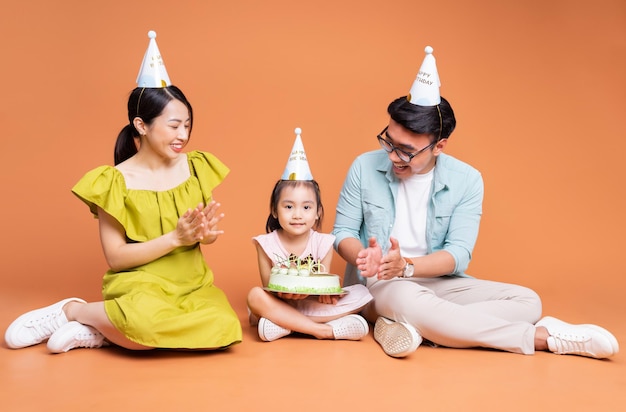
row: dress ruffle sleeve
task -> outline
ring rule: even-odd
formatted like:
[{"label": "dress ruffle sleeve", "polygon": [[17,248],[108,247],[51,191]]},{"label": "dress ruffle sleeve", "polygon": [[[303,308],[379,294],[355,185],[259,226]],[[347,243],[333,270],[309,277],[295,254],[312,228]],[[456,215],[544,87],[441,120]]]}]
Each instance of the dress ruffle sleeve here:
[{"label": "dress ruffle sleeve", "polygon": [[126,220],[125,199],[128,194],[123,176],[118,170],[110,166],[101,166],[86,173],[72,189],[73,193],[88,206],[92,214],[97,217],[99,207],[118,220],[124,226],[126,226]]},{"label": "dress ruffle sleeve", "polygon": [[223,164],[220,160],[211,153],[199,151],[193,151],[188,153],[188,159],[189,161],[191,174],[197,177],[200,187],[204,197],[204,204],[208,203],[211,199],[212,190],[216,187],[223,181],[230,171],[228,167]]},{"label": "dress ruffle sleeve", "polygon": [[127,237],[133,241],[142,242],[158,237],[175,229],[178,219],[190,208],[195,208],[200,201],[207,205],[212,199],[212,190],[222,182],[229,172],[227,167],[213,155],[207,152],[191,151],[186,154],[190,171],[190,179],[169,190],[160,191],[128,189],[122,173],[117,168],[109,166],[101,166],[88,172],[73,188],[72,192],[88,206],[92,214],[97,217],[99,207],[118,221],[124,228]]}]

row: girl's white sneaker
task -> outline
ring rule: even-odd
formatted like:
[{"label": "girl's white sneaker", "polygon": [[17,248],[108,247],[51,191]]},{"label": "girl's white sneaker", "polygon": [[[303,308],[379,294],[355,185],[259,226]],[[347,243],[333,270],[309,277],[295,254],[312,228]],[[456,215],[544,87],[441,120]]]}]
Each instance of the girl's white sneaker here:
[{"label": "girl's white sneaker", "polygon": [[257,327],[259,336],[261,340],[266,341],[273,341],[288,335],[292,332],[291,330],[284,328],[274,323],[266,318],[261,317],[258,321],[258,325]]},{"label": "girl's white sneaker", "polygon": [[369,327],[367,322],[361,315],[351,314],[325,323],[333,328],[333,334],[335,339],[355,340],[359,340],[369,333]]}]

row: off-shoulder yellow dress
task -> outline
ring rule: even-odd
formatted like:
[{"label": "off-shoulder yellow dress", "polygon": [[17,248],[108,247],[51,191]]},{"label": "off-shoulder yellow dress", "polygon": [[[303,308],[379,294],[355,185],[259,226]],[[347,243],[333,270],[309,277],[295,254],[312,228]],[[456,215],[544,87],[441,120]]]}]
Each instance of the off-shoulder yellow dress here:
[{"label": "off-shoulder yellow dress", "polygon": [[[138,267],[118,272],[110,270],[103,277],[103,297],[107,315],[116,328],[132,341],[147,346],[161,348],[222,348],[241,341],[242,332],[239,320],[223,292],[214,285],[214,275],[205,262],[199,243],[192,246],[181,247],[154,261]],[[212,190],[228,175],[229,169],[212,154],[193,150],[187,154],[191,174],[190,178],[175,188],[164,191],[136,190],[127,188],[123,176],[119,170],[110,166],[102,166],[88,172],[71,191],[88,205],[96,218],[98,206],[117,220],[125,229],[128,242],[142,242],[156,238],[175,229],[179,217],[199,203],[209,203],[212,198]]]}]

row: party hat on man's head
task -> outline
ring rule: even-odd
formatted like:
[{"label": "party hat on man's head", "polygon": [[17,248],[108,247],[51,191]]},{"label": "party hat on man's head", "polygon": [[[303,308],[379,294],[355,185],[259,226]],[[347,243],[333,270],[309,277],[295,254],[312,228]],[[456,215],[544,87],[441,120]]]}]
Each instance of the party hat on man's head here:
[{"label": "party hat on man's head", "polygon": [[425,49],[426,56],[425,56],[419,71],[407,98],[410,103],[421,106],[435,106],[440,104],[441,100],[439,88],[440,88],[440,81],[436,65],[435,57],[432,55],[433,51],[433,47],[427,46]]},{"label": "party hat on man's head", "polygon": [[137,83],[138,87],[155,88],[162,88],[171,85],[164,63],[156,42],[156,33],[153,31],[148,31],[148,37],[150,38],[148,47],[145,53],[139,72],[137,79]]},{"label": "party hat on man's head", "polygon": [[283,180],[314,180],[311,172],[309,166],[304,148],[301,137],[302,132],[300,128],[295,129],[296,138],[285,169],[281,178]]}]

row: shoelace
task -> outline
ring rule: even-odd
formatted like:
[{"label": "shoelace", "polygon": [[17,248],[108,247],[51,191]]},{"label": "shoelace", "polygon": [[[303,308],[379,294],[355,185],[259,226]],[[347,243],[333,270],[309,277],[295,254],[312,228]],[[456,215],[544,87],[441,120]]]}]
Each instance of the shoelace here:
[{"label": "shoelace", "polygon": [[64,323],[61,317],[61,313],[56,313],[48,314],[40,318],[31,320],[25,325],[32,329],[33,334],[37,336],[40,340],[48,339],[57,329],[61,327]]},{"label": "shoelace", "polygon": [[74,338],[75,343],[74,347],[89,348],[100,347],[102,343],[102,336],[100,333],[88,332],[79,332]]},{"label": "shoelace", "polygon": [[586,348],[586,343],[590,341],[590,337],[582,335],[565,335],[555,334],[557,335],[552,335],[558,354],[585,354],[590,351]]}]

